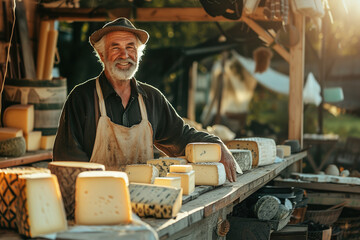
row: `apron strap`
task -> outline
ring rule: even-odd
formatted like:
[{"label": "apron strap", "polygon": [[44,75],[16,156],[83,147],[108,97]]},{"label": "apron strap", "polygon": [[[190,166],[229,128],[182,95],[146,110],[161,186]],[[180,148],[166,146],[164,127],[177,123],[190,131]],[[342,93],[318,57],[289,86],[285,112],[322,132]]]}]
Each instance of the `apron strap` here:
[{"label": "apron strap", "polygon": [[138,99],[141,115],[143,120],[148,120],[146,108],[145,104],[143,100],[143,98],[141,94],[138,95]]},{"label": "apron strap", "polygon": [[96,81],[96,88],[99,100],[99,104],[101,116],[107,116],[105,104],[103,96],[100,85],[99,80],[99,78],[97,78]]}]

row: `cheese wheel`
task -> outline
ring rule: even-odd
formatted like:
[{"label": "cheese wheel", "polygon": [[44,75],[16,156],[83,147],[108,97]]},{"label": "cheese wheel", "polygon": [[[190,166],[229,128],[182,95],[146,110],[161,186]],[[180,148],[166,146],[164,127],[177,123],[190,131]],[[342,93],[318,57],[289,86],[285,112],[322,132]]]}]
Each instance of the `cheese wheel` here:
[{"label": "cheese wheel", "polygon": [[26,150],[29,151],[35,151],[40,150],[41,145],[41,141],[42,133],[41,131],[32,131],[30,132],[24,135],[24,136],[26,143]]},{"label": "cheese wheel", "polygon": [[283,149],[283,153],[284,153],[283,157],[289,157],[291,154],[291,146],[287,145],[277,145],[276,148],[279,149]]},{"label": "cheese wheel", "polygon": [[17,137],[8,139],[1,141],[0,142],[0,156],[5,157],[19,157],[25,154],[26,152],[26,142],[24,138],[25,137],[19,136],[21,137]]}]

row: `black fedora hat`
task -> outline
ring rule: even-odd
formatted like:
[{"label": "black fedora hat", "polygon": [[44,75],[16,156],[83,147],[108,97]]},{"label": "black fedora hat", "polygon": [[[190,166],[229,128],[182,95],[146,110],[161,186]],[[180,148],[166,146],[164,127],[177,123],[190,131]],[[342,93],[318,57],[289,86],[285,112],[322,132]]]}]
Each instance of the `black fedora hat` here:
[{"label": "black fedora hat", "polygon": [[149,37],[149,35],[146,31],[141,29],[137,29],[127,18],[121,17],[122,18],[115,19],[115,20],[105,24],[102,28],[94,32],[89,38],[91,44],[93,47],[95,43],[99,41],[102,37],[110,32],[117,31],[126,31],[134,33],[144,45],[148,41]]}]

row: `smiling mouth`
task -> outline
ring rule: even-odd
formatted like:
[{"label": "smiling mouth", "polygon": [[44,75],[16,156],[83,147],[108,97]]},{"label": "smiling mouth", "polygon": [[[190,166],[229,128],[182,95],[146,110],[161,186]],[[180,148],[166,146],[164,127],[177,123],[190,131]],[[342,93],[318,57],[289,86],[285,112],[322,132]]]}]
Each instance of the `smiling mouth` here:
[{"label": "smiling mouth", "polygon": [[120,68],[127,68],[131,66],[133,64],[129,62],[124,62],[122,63],[117,63],[116,66]]}]

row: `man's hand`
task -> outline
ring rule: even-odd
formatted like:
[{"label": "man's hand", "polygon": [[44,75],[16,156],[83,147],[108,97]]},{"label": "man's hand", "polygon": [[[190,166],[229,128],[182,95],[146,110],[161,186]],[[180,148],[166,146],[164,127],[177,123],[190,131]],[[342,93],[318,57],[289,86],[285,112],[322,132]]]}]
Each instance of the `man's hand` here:
[{"label": "man's hand", "polygon": [[221,158],[220,163],[222,163],[223,164],[225,168],[226,174],[228,181],[233,182],[237,181],[236,180],[236,171],[235,160],[231,153],[228,149],[224,144],[221,144]]}]

